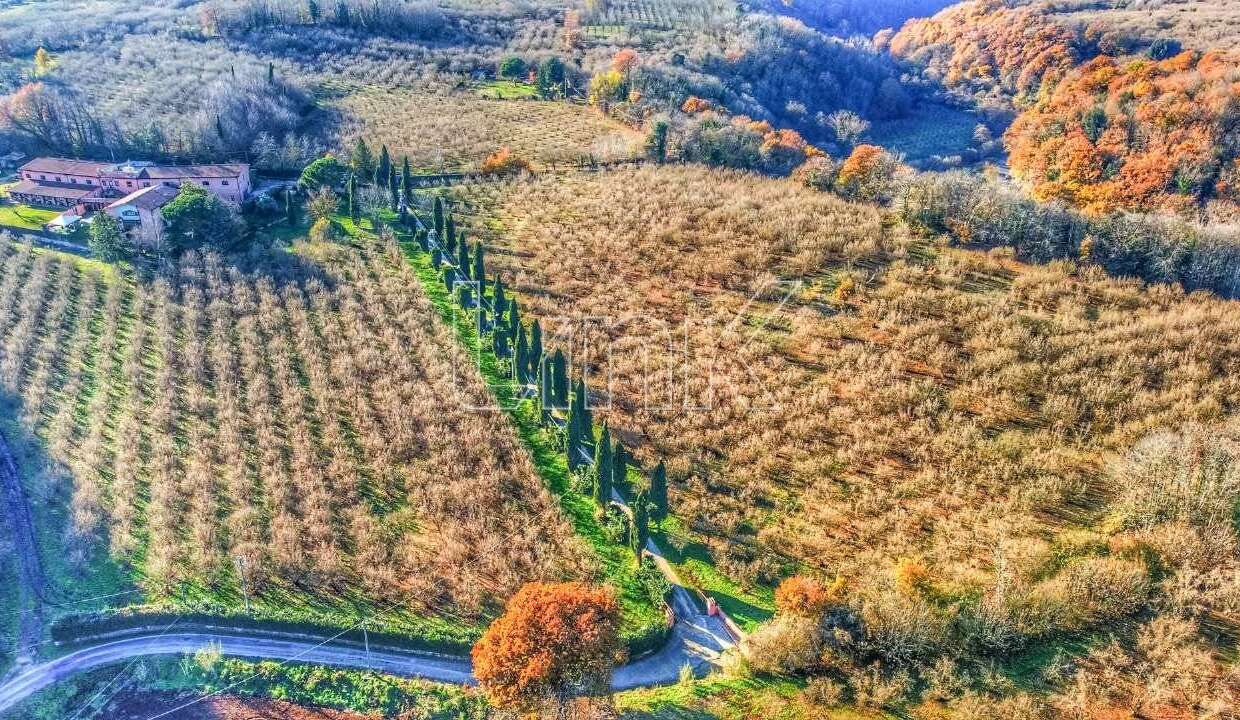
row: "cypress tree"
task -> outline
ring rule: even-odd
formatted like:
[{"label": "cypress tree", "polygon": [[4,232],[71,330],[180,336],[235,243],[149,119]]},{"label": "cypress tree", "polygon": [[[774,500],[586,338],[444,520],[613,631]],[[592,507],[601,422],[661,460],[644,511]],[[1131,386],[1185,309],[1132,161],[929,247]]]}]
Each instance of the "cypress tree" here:
[{"label": "cypress tree", "polygon": [[467,309],[471,307],[472,303],[472,294],[471,289],[468,285],[460,284],[458,290],[459,303],[462,308]]},{"label": "cypress tree", "polygon": [[633,505],[633,524],[631,536],[632,546],[639,564],[642,556],[642,552],[645,548],[649,537],[649,511],[646,497],[644,493],[638,493]]},{"label": "cypress tree", "polygon": [[550,413],[553,406],[552,377],[552,371],[550,361],[544,358],[540,364],[539,371],[539,397],[542,410],[542,416],[544,423],[550,417]]},{"label": "cypress tree", "polygon": [[455,222],[452,214],[448,213],[445,220],[446,246],[449,251],[454,252],[456,248],[457,239]]},{"label": "cypress tree", "polygon": [[561,349],[557,349],[552,359],[553,371],[553,398],[554,406],[561,409],[567,407],[569,391],[565,357]]},{"label": "cypress tree", "polygon": [[522,329],[518,329],[516,336],[514,360],[512,364],[513,378],[517,383],[523,385],[527,383],[528,351],[528,347],[525,333]]},{"label": "cypress tree", "polygon": [[498,273],[494,279],[492,294],[492,300],[493,310],[496,314],[497,325],[506,310],[506,302],[503,283]]},{"label": "cypress tree", "polygon": [[595,447],[594,463],[595,481],[595,501],[601,507],[606,505],[611,499],[612,475],[612,465],[610,433],[605,423]]},{"label": "cypress tree", "polygon": [[510,310],[508,319],[509,323],[508,330],[510,337],[510,342],[515,343],[517,332],[522,326],[520,320],[519,304],[515,297],[509,302]]},{"label": "cypress tree", "polygon": [[399,202],[400,198],[398,184],[397,174],[394,167],[389,167],[387,182],[387,186],[390,198],[390,208],[395,213],[399,208]]},{"label": "cypress tree", "polygon": [[422,251],[426,251],[428,248],[427,237],[427,233],[425,229],[418,229],[415,233],[414,237],[419,246]]},{"label": "cypress tree", "polygon": [[484,282],[485,278],[484,247],[480,241],[475,244],[475,248],[473,256],[473,270],[472,277],[480,282]]},{"label": "cypress tree", "polygon": [[458,245],[457,264],[458,272],[464,279],[469,279],[471,270],[471,265],[468,248],[467,244],[461,243]]},{"label": "cypress tree", "polygon": [[275,71],[273,62],[269,62],[267,72],[267,82],[269,85],[274,84],[275,80]]},{"label": "cypress tree", "polygon": [[434,229],[439,239],[443,239],[445,227],[444,206],[440,197],[435,197],[433,208],[433,217]]},{"label": "cypress tree", "polygon": [[531,329],[530,352],[531,361],[535,363],[540,363],[544,355],[541,326],[539,321],[536,318]]},{"label": "cypress tree", "polygon": [[376,165],[373,181],[375,186],[381,188],[385,187],[388,183],[391,172],[391,166],[389,153],[385,143],[381,148],[380,156]]},{"label": "cypress tree", "polygon": [[403,159],[401,177],[401,196],[403,201],[406,206],[412,205],[412,175],[409,160],[406,155]]},{"label": "cypress tree", "polygon": [[567,430],[566,453],[567,462],[570,472],[574,471],[579,467],[581,458],[580,454],[581,442],[582,438],[581,431],[580,413],[574,411],[570,411]]},{"label": "cypress tree", "polygon": [[612,455],[612,485],[622,498],[627,497],[628,484],[627,479],[628,456],[626,448],[621,440],[617,438]]},{"label": "cypress tree", "polygon": [[440,249],[437,246],[432,249],[431,256],[431,262],[434,269],[438,270],[442,263],[442,258]]},{"label": "cypress tree", "polygon": [[293,199],[294,192],[292,188],[287,188],[284,193],[285,203],[285,215],[287,223],[291,226],[296,226],[298,221],[298,216],[296,204]]},{"label": "cypress tree", "polygon": [[493,331],[492,336],[493,347],[497,357],[502,358],[508,358],[510,353],[509,349],[508,336],[505,332]]},{"label": "cypress tree", "polygon": [[580,382],[581,402],[581,407],[584,426],[587,431],[584,435],[591,438],[593,437],[592,426],[593,428],[593,417],[589,399],[589,392],[584,372]]},{"label": "cypress tree", "polygon": [[443,272],[443,279],[445,287],[451,292],[454,288],[456,280],[456,275],[454,269],[450,266],[445,265]]},{"label": "cypress tree", "polygon": [[350,218],[356,223],[359,218],[359,210],[356,197],[357,185],[356,175],[351,174],[347,185],[347,196],[348,210]]},{"label": "cypress tree", "polygon": [[650,488],[649,493],[653,511],[653,516],[656,521],[661,521],[669,515],[666,473],[665,463],[661,460],[650,475]]}]

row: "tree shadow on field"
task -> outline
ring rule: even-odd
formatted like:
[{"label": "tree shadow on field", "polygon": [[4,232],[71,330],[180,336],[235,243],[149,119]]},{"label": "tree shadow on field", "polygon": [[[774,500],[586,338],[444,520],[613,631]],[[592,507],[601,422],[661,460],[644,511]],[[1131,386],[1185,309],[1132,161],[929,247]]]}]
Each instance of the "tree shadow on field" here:
[{"label": "tree shadow on field", "polygon": [[[6,391],[0,391],[0,430],[12,455],[31,520],[35,551],[41,572],[43,587],[40,591],[46,604],[62,607],[62,611],[85,612],[115,605],[125,605],[137,599],[134,587],[122,569],[109,557],[106,529],[82,545],[74,547],[70,538],[72,519],[71,505],[75,483],[71,470],[50,456],[43,441],[30,431],[23,419],[26,415],[21,398]],[[82,602],[85,598],[98,598],[98,601]],[[2,509],[10,512],[6,504]]]}]

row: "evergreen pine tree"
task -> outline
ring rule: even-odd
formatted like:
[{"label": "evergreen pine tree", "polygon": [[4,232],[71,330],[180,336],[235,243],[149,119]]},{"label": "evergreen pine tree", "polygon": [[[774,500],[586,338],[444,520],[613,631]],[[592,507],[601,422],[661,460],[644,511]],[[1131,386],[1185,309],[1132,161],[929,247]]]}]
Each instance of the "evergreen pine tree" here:
[{"label": "evergreen pine tree", "polygon": [[552,359],[553,371],[553,390],[554,406],[558,408],[565,408],[568,404],[568,398],[569,394],[566,364],[566,359],[561,349],[557,349]]},{"label": "evergreen pine tree", "polygon": [[373,182],[376,187],[383,188],[387,186],[391,170],[391,165],[388,150],[385,144],[382,145],[380,155],[375,167]]},{"label": "evergreen pine tree", "polygon": [[594,464],[595,486],[594,493],[596,503],[601,507],[606,505],[611,499],[612,477],[612,453],[610,435],[607,425],[605,423],[595,446]]},{"label": "evergreen pine tree", "polygon": [[638,563],[640,564],[643,551],[649,538],[649,511],[647,498],[644,493],[639,493],[635,499],[632,507],[633,513],[631,541]]},{"label": "evergreen pine tree", "polygon": [[657,521],[661,521],[667,517],[669,510],[668,505],[667,484],[665,463],[661,460],[651,473],[649,494],[653,512],[653,518]]},{"label": "evergreen pine tree", "polygon": [[445,229],[445,220],[443,203],[441,197],[435,197],[433,208],[433,217],[434,229],[438,238],[442,241]]},{"label": "evergreen pine tree", "polygon": [[473,270],[472,277],[481,283],[485,281],[484,247],[480,241],[475,244],[475,248],[473,256]]},{"label": "evergreen pine tree", "polygon": [[372,181],[375,174],[375,161],[371,151],[363,139],[358,138],[350,157],[350,166],[361,183],[368,183]]}]

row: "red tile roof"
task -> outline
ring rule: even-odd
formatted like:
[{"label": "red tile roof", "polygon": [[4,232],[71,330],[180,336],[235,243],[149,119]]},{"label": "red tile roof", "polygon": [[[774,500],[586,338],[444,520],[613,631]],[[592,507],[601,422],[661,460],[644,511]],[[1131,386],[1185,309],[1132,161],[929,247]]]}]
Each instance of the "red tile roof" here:
[{"label": "red tile roof", "polygon": [[27,172],[86,175],[97,175],[111,164],[106,163],[59,158],[40,157],[32,160],[21,166],[20,170]]},{"label": "red tile roof", "polygon": [[99,188],[84,186],[66,186],[62,184],[44,183],[29,181],[21,181],[7,190],[11,194],[25,194],[45,197],[70,199],[75,200],[80,199],[95,192]]}]

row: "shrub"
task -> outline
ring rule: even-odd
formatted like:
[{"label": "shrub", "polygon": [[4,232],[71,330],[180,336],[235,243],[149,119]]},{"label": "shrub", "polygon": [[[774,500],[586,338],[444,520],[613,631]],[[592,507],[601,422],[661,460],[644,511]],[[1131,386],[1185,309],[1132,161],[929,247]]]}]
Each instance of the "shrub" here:
[{"label": "shrub", "polygon": [[806,617],[790,615],[778,618],[764,625],[745,639],[742,652],[754,670],[761,673],[780,675],[794,675],[806,673],[818,667],[824,646],[818,620]]}]

